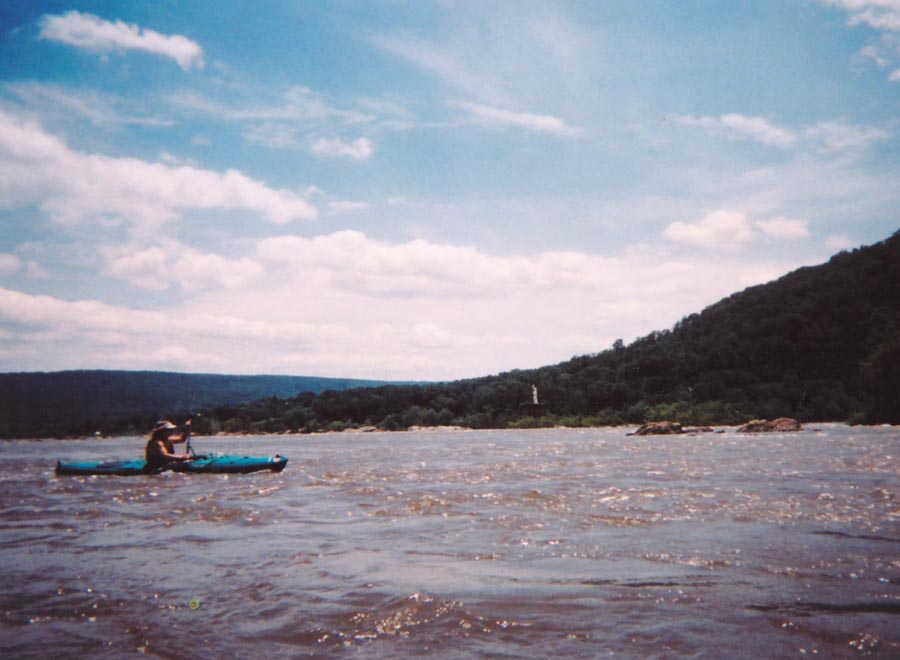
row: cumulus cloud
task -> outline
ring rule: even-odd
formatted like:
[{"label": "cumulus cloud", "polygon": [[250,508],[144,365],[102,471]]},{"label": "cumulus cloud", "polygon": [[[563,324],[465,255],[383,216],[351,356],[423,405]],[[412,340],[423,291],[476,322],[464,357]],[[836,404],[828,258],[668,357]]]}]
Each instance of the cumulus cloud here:
[{"label": "cumulus cloud", "polygon": [[150,290],[163,290],[168,288],[171,284],[166,254],[161,247],[153,247],[139,251],[113,256],[108,248],[100,252],[106,252],[109,257],[105,268],[105,273],[113,277],[124,280],[138,287]]},{"label": "cumulus cloud", "polygon": [[696,117],[680,115],[675,115],[672,119],[684,125],[701,128],[713,135],[722,135],[733,138],[739,137],[748,138],[766,145],[778,147],[788,147],[797,141],[796,135],[788,130],[774,125],[762,118],[747,116],[735,113],[713,117]]},{"label": "cumulus cloud", "polygon": [[542,115],[508,110],[465,102],[457,104],[469,113],[475,121],[486,126],[502,128],[511,127],[523,129],[530,132],[545,133],[561,136],[571,136],[578,135],[580,131],[567,125],[562,119],[549,115]]},{"label": "cumulus cloud", "polygon": [[306,373],[347,376],[349,370],[360,375],[377,374],[381,377],[409,378],[435,368],[421,351],[452,355],[463,349],[490,351],[502,346],[520,346],[521,339],[505,335],[456,333],[436,322],[420,322],[409,324],[377,323],[359,326],[241,317],[238,306],[229,306],[227,313],[173,313],[132,309],[92,300],[64,300],[49,296],[25,294],[0,287],[0,333],[9,323],[16,328],[0,351],[0,365],[29,363],[31,368],[134,368],[136,364],[152,368],[176,368],[183,371],[242,371],[227,356],[240,354],[242,364],[250,364],[249,371],[275,373]]},{"label": "cumulus cloud", "polygon": [[164,35],[154,31],[120,21],[110,22],[93,15],[76,11],[70,11],[64,14],[44,16],[41,22],[40,38],[62,43],[92,52],[103,52],[136,50],[167,57],[175,61],[185,71],[195,68],[202,69],[204,65],[203,50],[197,43],[181,35]]},{"label": "cumulus cloud", "polygon": [[272,189],[236,170],[228,170],[223,173],[184,165],[174,166],[131,158],[117,158],[73,151],[60,139],[46,132],[38,125],[0,111],[0,169],[6,175],[0,179],[0,207],[37,205],[59,222],[72,223],[107,217],[135,226],[154,225],[174,219],[184,210],[194,209],[244,210],[258,213],[275,223],[282,224],[298,219],[310,219],[318,215],[315,207],[292,191]]},{"label": "cumulus cloud", "polygon": [[374,148],[371,142],[365,138],[359,138],[350,143],[345,142],[339,138],[331,139],[321,138],[312,143],[311,148],[312,152],[318,155],[333,157],[343,157],[350,158],[354,160],[363,161],[368,159],[374,154]]},{"label": "cumulus cloud", "polygon": [[809,237],[809,223],[803,220],[778,216],[761,220],[752,220],[744,213],[719,209],[704,216],[695,222],[673,222],[663,232],[663,236],[672,241],[713,249],[736,251],[762,234],[776,240],[796,240]]},{"label": "cumulus cloud", "polygon": [[391,243],[373,239],[358,231],[345,230],[311,238],[290,235],[263,239],[257,245],[254,258],[263,265],[269,277],[288,283],[293,291],[332,292],[380,300],[389,299],[416,300],[418,305],[427,300],[450,300],[451,305],[476,300],[497,302],[521,295],[541,297],[571,295],[594,296],[614,291],[619,304],[628,304],[629,295],[637,299],[672,286],[687,272],[693,272],[693,266],[668,259],[646,264],[643,256],[605,257],[574,251],[547,251],[532,255],[495,255],[470,246],[435,243],[418,239],[404,243]]},{"label": "cumulus cloud", "polygon": [[663,232],[664,236],[672,241],[694,245],[706,248],[713,248],[729,250],[737,250],[752,239],[753,235],[751,225],[744,213],[734,212],[723,210],[717,210],[692,223],[677,221],[669,225]]},{"label": "cumulus cloud", "polygon": [[260,264],[248,258],[230,259],[213,253],[204,253],[188,248],[182,248],[174,262],[174,270],[177,280],[184,289],[193,290],[205,288],[226,289],[236,289],[245,287],[262,277],[263,269]]},{"label": "cumulus cloud", "polygon": [[663,235],[670,240],[706,248],[736,251],[756,238],[760,232],[770,238],[778,240],[794,240],[809,237],[808,223],[803,220],[779,216],[753,222],[745,213],[723,210],[717,210],[692,223],[677,221],[671,224],[663,231]]},{"label": "cumulus cloud", "polygon": [[[617,337],[629,338],[671,325],[686,312],[697,310],[726,294],[785,272],[785,264],[741,262],[739,258],[675,259],[663,249],[640,247],[611,258],[573,251],[548,251],[527,255],[492,254],[473,247],[416,240],[403,243],[376,240],[352,230],[313,237],[281,236],[258,240],[254,252],[241,260],[194,251],[175,244],[100,250],[109,274],[150,290],[179,286],[188,297],[183,306],[153,312],[95,301],[32,295],[0,288],[0,328],[15,340],[0,349],[0,366],[15,364],[15,368],[136,367],[235,371],[234,354],[258,372],[443,379],[480,375],[510,368],[551,364],[576,354],[604,349]],[[192,347],[181,366],[164,361],[177,358],[180,345]]]},{"label": "cumulus cloud", "polygon": [[244,319],[230,315],[189,314],[175,315],[160,311],[147,311],[112,305],[96,300],[63,300],[51,296],[26,294],[21,292],[0,288],[0,321],[10,321],[52,332],[61,336],[102,332],[108,337],[115,333],[122,333],[133,338],[152,336],[162,343],[170,341],[172,337],[211,337],[246,340],[276,340],[280,342],[307,341],[322,333],[311,324],[290,322],[270,322]]},{"label": "cumulus cloud", "polygon": [[138,249],[128,246],[104,247],[99,251],[106,260],[105,274],[128,282],[137,287],[149,290],[165,290],[177,285],[186,290],[213,289],[234,289],[248,285],[264,274],[261,265],[249,258],[231,259],[212,253],[203,253],[190,247],[168,242],[167,244]]}]

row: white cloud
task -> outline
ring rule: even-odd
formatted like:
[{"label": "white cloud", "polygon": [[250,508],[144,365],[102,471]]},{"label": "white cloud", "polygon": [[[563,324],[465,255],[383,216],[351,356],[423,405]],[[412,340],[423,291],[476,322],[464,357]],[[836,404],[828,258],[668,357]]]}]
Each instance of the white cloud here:
[{"label": "white cloud", "polygon": [[781,217],[774,217],[769,219],[757,222],[755,225],[771,238],[779,239],[792,240],[810,237],[807,222],[803,220]]},{"label": "white cloud", "polygon": [[202,48],[195,42],[181,35],[164,35],[154,31],[120,21],[110,22],[93,15],[70,10],[65,14],[44,16],[41,22],[40,38],[62,43],[92,52],[103,52],[136,50],[171,58],[185,71],[195,67],[202,69],[204,65]]},{"label": "white cloud", "polygon": [[663,232],[664,236],[672,241],[694,245],[706,248],[733,250],[738,249],[751,240],[753,236],[751,225],[746,215],[742,213],[723,210],[717,210],[692,223],[677,221],[669,225]]},{"label": "white cloud", "polygon": [[[448,378],[483,375],[505,369],[555,363],[572,355],[605,349],[617,337],[630,338],[663,327],[727,294],[786,271],[786,264],[745,262],[733,255],[698,260],[674,258],[664,250],[644,247],[607,258],[576,251],[548,251],[531,255],[497,255],[466,246],[415,241],[397,244],[372,239],[359,232],[343,231],[316,237],[284,236],[259,240],[255,254],[239,260],[187,251],[183,258],[176,256],[184,246],[162,245],[135,250],[101,250],[118,277],[130,277],[136,284],[152,287],[180,285],[190,297],[166,310],[148,311],[87,300],[70,301],[0,289],[0,333],[8,329],[13,340],[0,350],[0,364],[30,369],[92,367],[268,372],[400,378]],[[227,273],[246,268],[231,281]]]},{"label": "white cloud", "polygon": [[548,115],[542,115],[513,111],[471,103],[464,102],[457,105],[470,113],[474,120],[487,126],[503,128],[508,127],[520,128],[531,132],[546,133],[562,136],[572,136],[580,134],[580,130],[567,126],[562,119]]},{"label": "white cloud", "polygon": [[750,219],[745,213],[722,210],[717,210],[692,223],[678,221],[670,224],[663,232],[664,237],[676,242],[712,249],[720,249],[728,251],[736,251],[755,239],[760,233],[777,240],[794,240],[810,237],[808,223],[803,220],[778,216],[756,221]]},{"label": "white cloud", "polygon": [[886,58],[880,49],[871,45],[863,48],[860,52],[862,56],[872,61],[881,68],[885,68],[891,64],[890,60]]},{"label": "white cloud", "polygon": [[189,248],[181,250],[173,266],[179,283],[186,289],[216,288],[235,289],[247,286],[264,275],[262,266],[249,258],[229,259],[212,253],[202,253]]},{"label": "white cloud", "polygon": [[795,143],[797,138],[791,131],[773,125],[763,118],[732,113],[714,117],[695,117],[679,115],[672,116],[674,120],[685,125],[701,128],[714,135],[724,135],[728,137],[745,137],[770,146],[787,147]]},{"label": "white cloud", "polygon": [[840,8],[850,13],[849,24],[854,25],[864,24],[877,30],[900,31],[900,2],[896,0],[821,0],[826,4]]},{"label": "white cloud", "polygon": [[363,161],[368,159],[374,154],[374,148],[371,142],[365,138],[358,138],[351,143],[347,143],[338,138],[332,139],[321,138],[312,143],[311,148],[312,152],[318,155],[333,157],[346,157],[355,160]]},{"label": "white cloud", "polygon": [[74,151],[58,138],[45,132],[41,127],[0,111],[0,169],[6,175],[0,179],[0,207],[37,205],[59,222],[75,223],[108,216],[131,226],[157,225],[175,218],[186,209],[244,210],[258,213],[275,223],[282,224],[298,219],[311,219],[317,215],[316,208],[292,191],[274,190],[236,170],[228,170],[222,173],[190,166],[172,166],[129,158],[116,158]]},{"label": "white cloud", "polygon": [[776,146],[786,146],[795,142],[796,138],[792,133],[784,129],[774,126],[762,118],[756,117],[749,117],[738,114],[725,114],[720,119],[723,126],[737,133],[745,135],[761,143]]},{"label": "white cloud", "polygon": [[[472,247],[415,240],[405,243],[391,243],[371,239],[361,232],[347,230],[314,237],[284,236],[260,240],[254,258],[263,265],[268,276],[281,282],[295,292],[322,295],[351,295],[383,301],[387,299],[415,301],[414,307],[425,301],[445,300],[451,308],[463,301],[497,301],[517,296],[551,297],[565,295],[612,296],[620,306],[631,298],[639,301],[651,292],[668,291],[696,271],[694,266],[684,262],[636,254],[613,258],[572,251],[547,251],[532,255],[494,255]],[[726,212],[713,215],[713,222]]]},{"label": "white cloud", "polygon": [[6,253],[0,253],[0,277],[5,277],[21,270],[23,266],[23,262],[17,255]]},{"label": "white cloud", "polygon": [[[124,253],[114,257],[109,249],[101,249],[101,254],[106,254],[108,260],[104,270],[107,275],[124,280],[138,287],[150,290],[163,290],[168,288],[171,284],[166,254],[162,247],[154,247],[135,252],[125,249]],[[116,252],[124,251],[117,248]]]},{"label": "white cloud", "polygon": [[[459,335],[436,323],[422,322],[410,324],[377,323],[366,325],[341,326],[330,323],[312,323],[241,318],[239,305],[228,305],[229,313],[171,313],[130,309],[91,300],[66,301],[48,296],[36,296],[0,288],[0,327],[10,323],[15,329],[0,351],[0,365],[29,363],[32,369],[90,368],[175,368],[182,371],[225,371],[233,373],[303,373],[347,376],[349,370],[359,375],[377,374],[381,377],[409,378],[436,368],[426,354],[451,356],[466,348],[482,357],[485,347],[518,346],[521,342],[512,336],[484,334]],[[230,357],[240,355],[238,363]]]},{"label": "white cloud", "polygon": [[267,322],[256,319],[244,319],[229,314],[213,315],[199,313],[178,315],[160,311],[148,311],[117,306],[94,300],[67,301],[44,295],[32,295],[0,288],[0,319],[33,326],[42,326],[54,332],[92,331],[123,332],[135,337],[154,335],[162,338],[181,335],[191,337],[214,337],[247,340],[273,340],[286,343],[314,338],[318,332],[312,324]]},{"label": "white cloud", "polygon": [[818,146],[833,152],[858,152],[864,150],[873,142],[891,137],[891,133],[878,128],[848,124],[835,121],[821,122],[807,128],[795,131],[773,125],[764,119],[736,114],[727,114],[720,117],[695,117],[676,115],[672,119],[684,125],[703,129],[711,135],[734,138],[745,137],[766,145],[784,148],[792,147],[802,144]]},{"label": "white cloud", "polygon": [[100,253],[106,260],[104,271],[107,275],[126,281],[135,286],[150,290],[165,290],[177,284],[185,290],[214,289],[233,289],[246,286],[262,276],[263,270],[259,264],[249,258],[229,259],[216,254],[200,252],[192,248],[169,241],[165,244],[139,249],[129,246],[105,247],[100,249]]}]

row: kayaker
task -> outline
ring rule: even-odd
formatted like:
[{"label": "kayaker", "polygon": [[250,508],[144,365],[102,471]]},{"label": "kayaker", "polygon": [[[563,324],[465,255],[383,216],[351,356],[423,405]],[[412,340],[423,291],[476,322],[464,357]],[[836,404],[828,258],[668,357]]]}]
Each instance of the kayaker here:
[{"label": "kayaker", "polygon": [[178,427],[169,420],[160,420],[156,424],[146,445],[145,456],[148,468],[153,469],[160,467],[168,463],[180,461],[186,461],[192,458],[189,453],[175,454],[174,444],[185,442],[189,436],[191,421],[187,421],[180,434],[174,434]]}]

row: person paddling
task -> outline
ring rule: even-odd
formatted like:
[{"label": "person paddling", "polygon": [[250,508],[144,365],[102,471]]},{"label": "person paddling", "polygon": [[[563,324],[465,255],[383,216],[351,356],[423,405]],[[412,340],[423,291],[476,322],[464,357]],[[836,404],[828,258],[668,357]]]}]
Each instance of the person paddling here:
[{"label": "person paddling", "polygon": [[173,433],[179,428],[169,420],[160,420],[156,424],[146,445],[145,456],[148,469],[156,469],[172,462],[187,461],[192,459],[190,453],[176,454],[174,448],[174,444],[186,442],[190,434],[191,420],[187,421],[179,434]]}]

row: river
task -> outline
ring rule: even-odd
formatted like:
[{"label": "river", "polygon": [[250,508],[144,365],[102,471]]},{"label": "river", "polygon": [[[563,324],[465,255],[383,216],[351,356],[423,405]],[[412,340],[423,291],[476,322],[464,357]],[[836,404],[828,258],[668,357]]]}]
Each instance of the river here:
[{"label": "river", "polygon": [[900,658],[900,429],[822,424],[799,433],[744,436],[734,432],[668,437],[633,437],[623,429],[466,431],[195,438],[197,450],[290,457],[282,474],[55,477],[56,459],[91,460],[140,457],[144,439],[2,441],[0,568],[0,656],[12,658],[400,658]]}]

